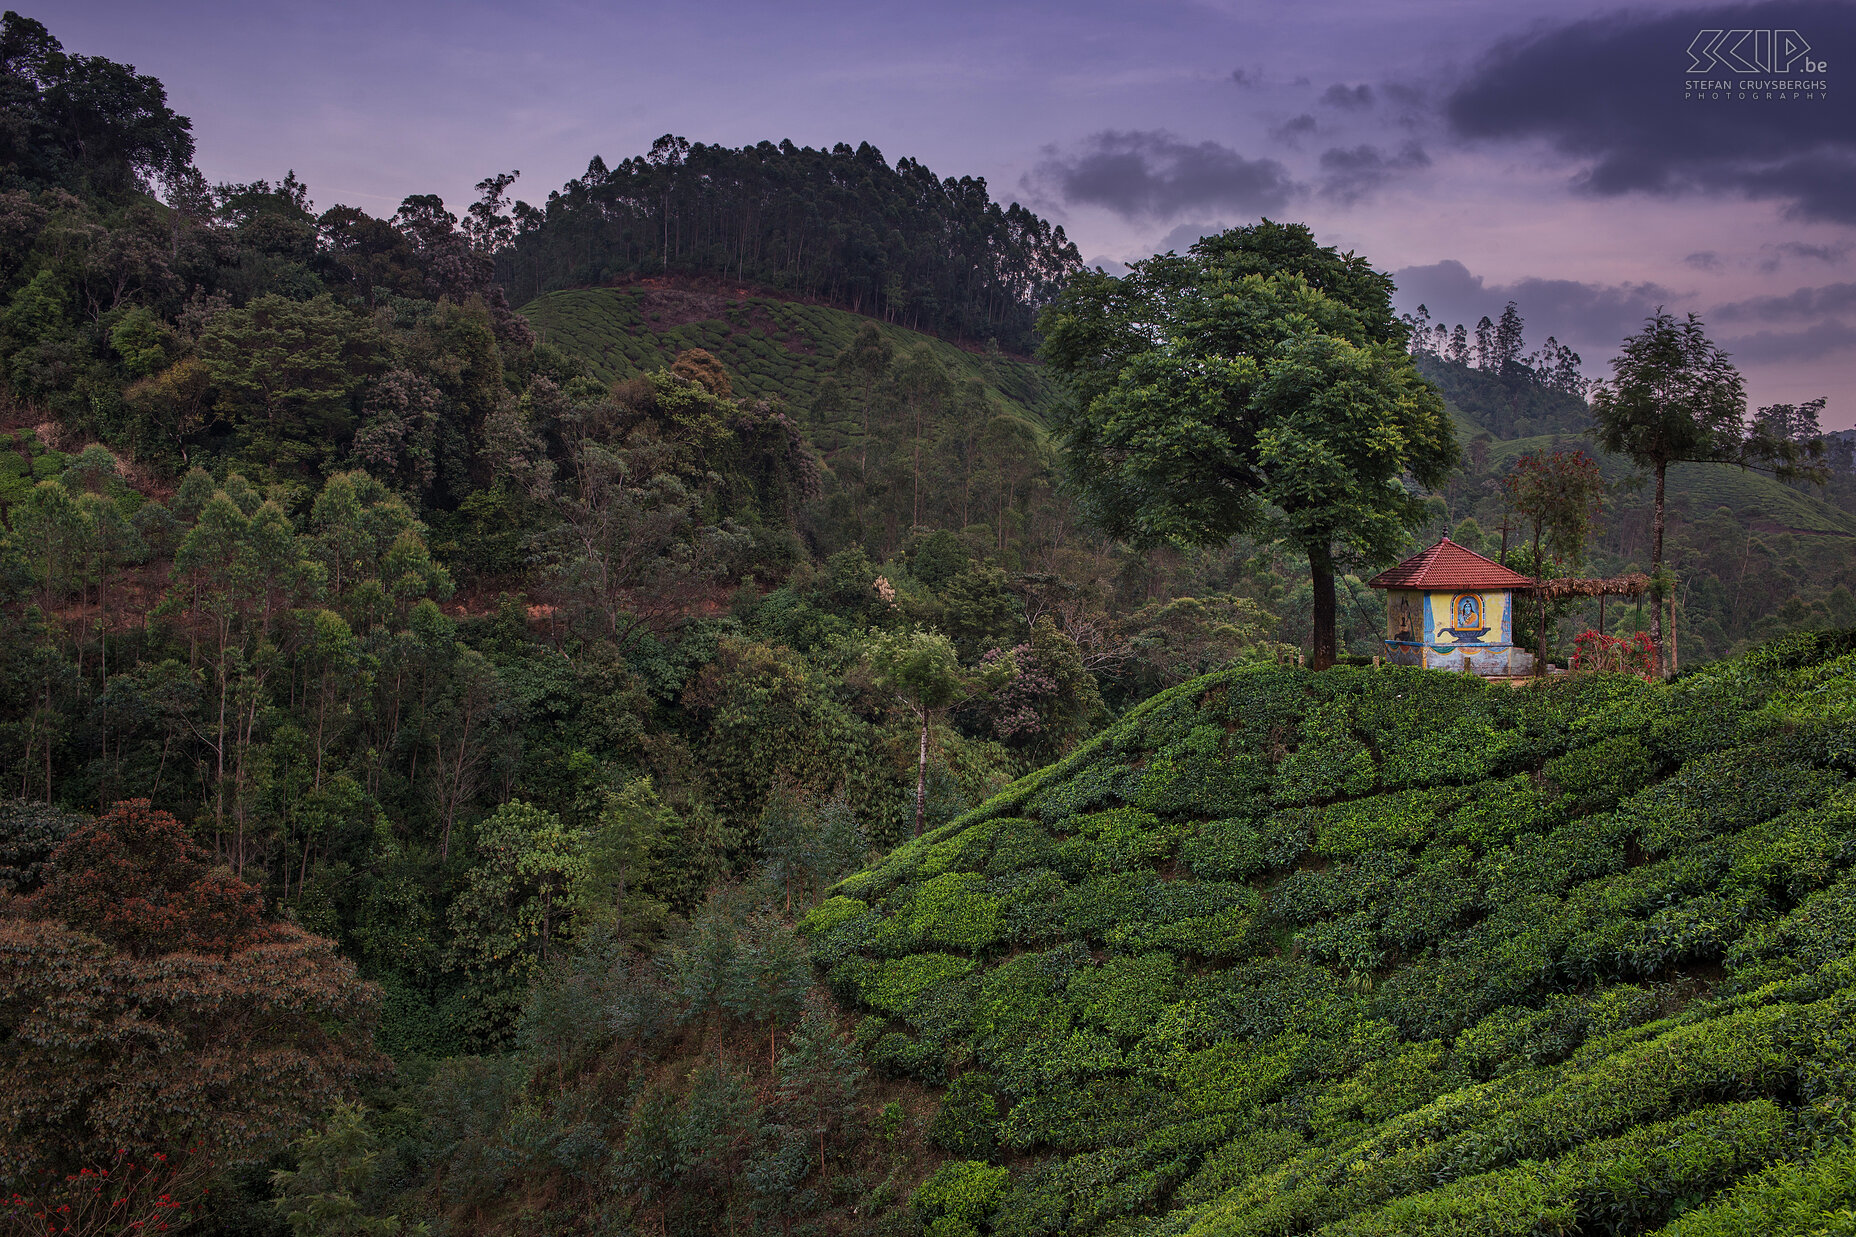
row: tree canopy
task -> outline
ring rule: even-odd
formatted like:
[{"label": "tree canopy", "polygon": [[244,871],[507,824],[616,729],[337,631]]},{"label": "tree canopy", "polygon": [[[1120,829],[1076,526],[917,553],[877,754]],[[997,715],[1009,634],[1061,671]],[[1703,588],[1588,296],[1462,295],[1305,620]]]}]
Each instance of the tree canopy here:
[{"label": "tree canopy", "polygon": [[1186,256],[1167,254],[1136,265],[1125,279],[1085,272],[1040,319],[1047,360],[1069,382],[1071,398],[1059,418],[1070,472],[1093,518],[1105,531],[1138,543],[1219,543],[1241,532],[1284,538],[1308,554],[1315,591],[1314,648],[1318,666],[1335,658],[1333,566],[1336,552],[1370,561],[1388,559],[1423,515],[1417,486],[1439,484],[1458,460],[1454,435],[1440,397],[1417,373],[1406,350],[1406,329],[1390,310],[1391,280],[1358,256],[1319,246],[1305,225],[1265,222],[1201,240]]},{"label": "tree canopy", "polygon": [[190,121],[168,109],[162,82],[105,58],[68,54],[42,23],[9,10],[0,19],[0,105],[8,122],[0,127],[0,172],[11,188],[52,186],[117,194],[156,178],[175,178],[190,169],[194,150]]},{"label": "tree canopy", "polygon": [[1080,254],[1061,229],[1017,203],[999,207],[981,177],[939,178],[913,158],[890,163],[868,143],[813,150],[787,141],[732,148],[665,135],[645,154],[609,167],[599,158],[538,208],[519,201],[513,209],[518,235],[498,256],[498,269],[518,304],[546,289],[637,275],[697,275],[793,292],[934,333],[1028,350],[1035,315],[1065,277],[1081,268]]},{"label": "tree canopy", "polygon": [[20,1180],[42,1171],[68,1171],[121,1147],[163,1153],[199,1146],[230,1162],[263,1157],[312,1115],[387,1063],[371,1047],[377,994],[329,942],[284,923],[261,923],[258,890],[216,866],[173,817],[140,800],[125,802],[71,834],[57,851],[45,889],[31,898],[0,898],[0,1067],[10,1082],[0,1103],[0,1172]]}]

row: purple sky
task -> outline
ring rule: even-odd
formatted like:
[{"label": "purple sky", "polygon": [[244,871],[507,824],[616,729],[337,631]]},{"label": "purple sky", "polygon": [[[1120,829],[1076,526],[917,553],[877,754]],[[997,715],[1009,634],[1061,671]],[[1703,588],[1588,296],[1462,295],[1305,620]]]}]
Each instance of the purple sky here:
[{"label": "purple sky", "polygon": [[[1259,215],[1308,221],[1324,241],[1355,249],[1399,277],[1401,305],[1466,325],[1516,299],[1533,347],[1551,333],[1579,350],[1597,377],[1619,342],[1656,305],[1700,313],[1745,371],[1755,404],[1828,396],[1827,428],[1856,422],[1856,69],[1856,5],[1828,0],[1746,4],[1473,3],[1463,0],[853,5],[332,2],[288,5],[65,0],[37,15],[70,50],[130,62],[165,81],[173,107],[193,118],[201,168],[215,181],[302,175],[320,207],[345,202],[385,215],[408,193],[438,192],[460,210],[484,174],[520,168],[515,195],[539,201],[598,154],[615,163],[668,131],[706,142],[875,143],[891,160],[912,155],[943,176],[983,175],[1000,201],[1021,200],[1063,224],[1091,261],[1126,262]],[[1683,100],[1687,79],[1747,80],[1727,63],[1693,74],[1687,49],[1701,29],[1793,30],[1809,45],[1783,77],[1828,82],[1824,98]]]}]

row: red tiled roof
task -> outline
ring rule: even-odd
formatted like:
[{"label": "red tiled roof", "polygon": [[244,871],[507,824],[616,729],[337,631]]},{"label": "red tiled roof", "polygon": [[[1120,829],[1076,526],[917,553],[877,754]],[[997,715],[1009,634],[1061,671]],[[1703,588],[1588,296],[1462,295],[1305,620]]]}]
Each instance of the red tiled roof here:
[{"label": "red tiled roof", "polygon": [[1453,542],[1447,536],[1438,543],[1368,581],[1370,587],[1436,590],[1474,589],[1522,589],[1534,587],[1535,581]]}]

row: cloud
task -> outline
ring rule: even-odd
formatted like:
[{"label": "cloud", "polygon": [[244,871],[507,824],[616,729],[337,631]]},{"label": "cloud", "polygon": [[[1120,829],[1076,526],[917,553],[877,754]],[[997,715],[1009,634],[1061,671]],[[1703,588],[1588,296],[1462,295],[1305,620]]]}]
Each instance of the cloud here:
[{"label": "cloud", "polygon": [[1250,159],[1214,141],[1191,144],[1161,130],[1135,131],[1104,130],[1088,137],[1077,150],[1062,153],[1051,147],[1028,179],[1055,192],[1065,204],[1102,206],[1131,221],[1164,219],[1191,210],[1216,209],[1257,216],[1280,208],[1299,191],[1284,166],[1272,158]]},{"label": "cloud", "polygon": [[1308,113],[1301,113],[1271,130],[1270,135],[1277,143],[1299,149],[1301,139],[1316,132],[1317,124],[1315,117]]},{"label": "cloud", "polygon": [[1099,256],[1084,260],[1085,268],[1094,269],[1099,268],[1107,274],[1119,278],[1125,276],[1130,268],[1124,263],[1107,257]]},{"label": "cloud", "polygon": [[1822,321],[1804,330],[1787,332],[1764,330],[1743,336],[1723,338],[1722,346],[1737,363],[1761,363],[1810,361],[1856,348],[1856,327],[1835,318]]},{"label": "cloud", "polygon": [[1220,223],[1190,223],[1180,225],[1174,228],[1159,242],[1156,252],[1163,253],[1171,251],[1178,252],[1186,250],[1204,236],[1217,234],[1226,230],[1226,226]]},{"label": "cloud", "polygon": [[1822,245],[1817,245],[1794,241],[1785,241],[1772,246],[1779,256],[1833,265],[1842,262],[1856,246],[1848,241]]},{"label": "cloud", "polygon": [[1374,95],[1370,86],[1364,83],[1353,86],[1336,83],[1329,86],[1321,97],[1321,102],[1325,105],[1346,110],[1360,110],[1371,106],[1374,100]]},{"label": "cloud", "polygon": [[1762,245],[1763,255],[1756,263],[1758,271],[1767,274],[1777,273],[1788,261],[1798,261],[1829,265],[1839,265],[1856,246],[1847,241],[1820,245],[1794,241]]},{"label": "cloud", "polygon": [[1360,200],[1395,177],[1430,166],[1431,159],[1416,141],[1408,142],[1395,154],[1389,154],[1372,145],[1363,144],[1349,149],[1336,147],[1326,150],[1320,157],[1322,176],[1320,191],[1323,196],[1350,205]]},{"label": "cloud", "polygon": [[1757,297],[1728,303],[1715,307],[1708,316],[1710,321],[1728,322],[1755,321],[1771,322],[1824,317],[1844,313],[1856,315],[1856,283],[1843,282],[1823,286],[1799,288],[1788,294]]},{"label": "cloud", "polygon": [[1709,272],[1719,272],[1723,267],[1723,262],[1719,254],[1714,251],[1698,251],[1683,257],[1684,264],[1698,270]]},{"label": "cloud", "polygon": [[1253,88],[1261,85],[1260,75],[1254,70],[1238,67],[1231,71],[1230,80],[1239,87],[1248,88]]},{"label": "cloud", "polygon": [[[1781,203],[1788,217],[1856,224],[1856,130],[1840,97],[1807,99],[1683,99],[1685,76],[1694,79],[1688,49],[1702,29],[1798,30],[1818,54],[1856,44],[1856,7],[1843,0],[1764,0],[1758,3],[1648,13],[1632,10],[1591,18],[1497,44],[1445,101],[1444,113],[1455,135],[1466,140],[1544,140],[1580,165],[1572,183],[1578,190],[1601,197],[1635,193],[1671,196],[1727,192]],[[1738,79],[1718,65],[1706,71],[1710,79]],[[1810,77],[1797,65],[1780,78]]]},{"label": "cloud", "polygon": [[1525,321],[1529,348],[1538,344],[1550,334],[1584,354],[1590,371],[1596,358],[1609,357],[1625,337],[1635,332],[1656,308],[1679,299],[1673,291],[1654,283],[1603,284],[1530,276],[1505,284],[1492,284],[1471,273],[1460,261],[1446,260],[1434,264],[1404,268],[1394,272],[1397,305],[1409,312],[1424,303],[1436,323],[1473,325],[1481,315],[1496,318],[1507,301],[1514,300]]}]

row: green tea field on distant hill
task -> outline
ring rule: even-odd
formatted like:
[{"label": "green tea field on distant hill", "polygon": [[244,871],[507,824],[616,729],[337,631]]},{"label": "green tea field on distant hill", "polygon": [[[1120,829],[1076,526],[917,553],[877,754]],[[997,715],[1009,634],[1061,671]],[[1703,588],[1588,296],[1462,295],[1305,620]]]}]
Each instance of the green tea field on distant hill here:
[{"label": "green tea field on distant hill", "polygon": [[[544,293],[520,309],[544,340],[588,362],[597,377],[608,382],[669,365],[678,352],[692,348],[706,349],[723,363],[740,394],[810,407],[834,360],[869,319],[847,311],[757,295],[731,295],[678,288],[634,287],[576,289]],[[908,329],[879,323],[879,328],[898,350],[927,345],[956,379],[979,378],[1024,412],[1041,414],[1055,394],[1036,363],[1004,354],[971,351]]]}]

